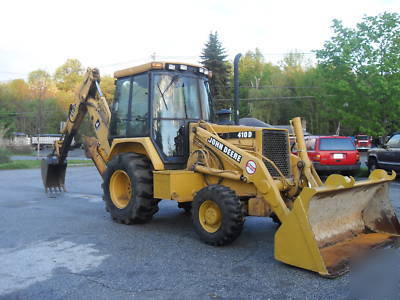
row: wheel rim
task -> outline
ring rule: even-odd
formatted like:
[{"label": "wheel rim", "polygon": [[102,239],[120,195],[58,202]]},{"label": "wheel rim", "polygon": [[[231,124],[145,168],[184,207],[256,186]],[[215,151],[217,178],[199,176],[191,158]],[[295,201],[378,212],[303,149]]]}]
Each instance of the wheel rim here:
[{"label": "wheel rim", "polygon": [[218,204],[211,200],[206,200],[200,205],[199,212],[199,219],[200,223],[204,230],[205,230],[210,233],[213,233],[217,231],[221,226],[222,219],[221,215],[221,211],[218,205]]},{"label": "wheel rim", "polygon": [[131,181],[128,175],[125,171],[121,170],[116,170],[111,177],[109,186],[111,199],[113,203],[117,208],[122,209],[126,207],[129,203],[131,199],[132,194]]}]

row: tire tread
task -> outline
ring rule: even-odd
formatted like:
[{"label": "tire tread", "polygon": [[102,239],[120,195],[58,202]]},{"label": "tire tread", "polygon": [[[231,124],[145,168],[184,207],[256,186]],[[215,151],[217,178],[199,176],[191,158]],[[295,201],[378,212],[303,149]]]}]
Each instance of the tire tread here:
[{"label": "tire tread", "polygon": [[[151,163],[145,156],[133,153],[122,153],[113,158],[109,163],[104,177],[106,182],[103,184],[104,198],[106,205],[106,210],[110,212],[112,219],[119,223],[129,224],[136,223],[143,223],[149,221],[158,210],[158,200],[153,198],[153,176]],[[111,177],[112,173],[117,169],[121,169],[121,167],[127,169],[133,175],[131,179],[136,181],[134,190],[135,196],[134,203],[131,207],[130,211],[121,215],[121,212],[116,213],[117,208],[113,204],[109,192],[109,186],[108,181]]]}]

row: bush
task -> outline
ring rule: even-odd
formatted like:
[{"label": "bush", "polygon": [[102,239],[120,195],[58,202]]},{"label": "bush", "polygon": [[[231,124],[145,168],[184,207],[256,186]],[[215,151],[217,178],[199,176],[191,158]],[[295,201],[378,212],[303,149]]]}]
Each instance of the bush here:
[{"label": "bush", "polygon": [[29,145],[10,145],[6,147],[12,154],[19,155],[32,155],[33,153],[33,148]]},{"label": "bush", "polygon": [[368,169],[369,168],[363,167],[362,167],[356,172],[355,176],[358,177],[368,177],[370,173]]},{"label": "bush", "polygon": [[7,163],[11,161],[12,160],[10,158],[11,154],[6,148],[2,147],[1,149],[0,147],[0,163]]}]

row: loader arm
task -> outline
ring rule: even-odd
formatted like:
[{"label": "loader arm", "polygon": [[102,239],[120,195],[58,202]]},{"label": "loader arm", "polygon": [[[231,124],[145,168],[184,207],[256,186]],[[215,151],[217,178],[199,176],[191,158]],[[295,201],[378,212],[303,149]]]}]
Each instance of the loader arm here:
[{"label": "loader arm", "polygon": [[76,135],[87,113],[88,114],[96,134],[96,138],[83,137],[86,150],[90,155],[101,175],[105,170],[106,160],[110,152],[110,146],[107,138],[111,114],[108,104],[99,87],[100,77],[99,70],[88,68],[85,75],[76,97],[75,102],[70,105],[66,124],[61,132],[62,136],[59,140],[55,142],[53,152],[48,157],[42,161],[42,177],[46,192],[49,188],[64,189],[65,172],[67,164],[66,160],[73,139]]}]

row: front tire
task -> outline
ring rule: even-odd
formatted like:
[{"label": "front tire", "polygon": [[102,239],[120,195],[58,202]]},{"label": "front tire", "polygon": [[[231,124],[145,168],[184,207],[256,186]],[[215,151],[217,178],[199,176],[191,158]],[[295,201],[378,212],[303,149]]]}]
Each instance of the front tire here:
[{"label": "front tire", "polygon": [[192,204],[192,221],[196,231],[204,242],[211,245],[218,246],[226,245],[234,241],[240,234],[243,228],[244,221],[244,217],[242,209],[242,203],[235,193],[230,188],[220,185],[210,185],[199,191],[195,197]]},{"label": "front tire", "polygon": [[369,158],[368,162],[368,166],[369,172],[373,172],[372,171],[379,168],[379,166],[375,157],[370,157],[372,158]]},{"label": "front tire", "polygon": [[158,201],[153,198],[153,181],[152,166],[148,159],[144,156],[133,153],[124,153],[115,156],[108,164],[104,177],[104,182],[103,187],[106,210],[110,212],[111,218],[119,223],[129,224],[134,223],[142,223],[150,220],[154,214],[158,211]]}]

